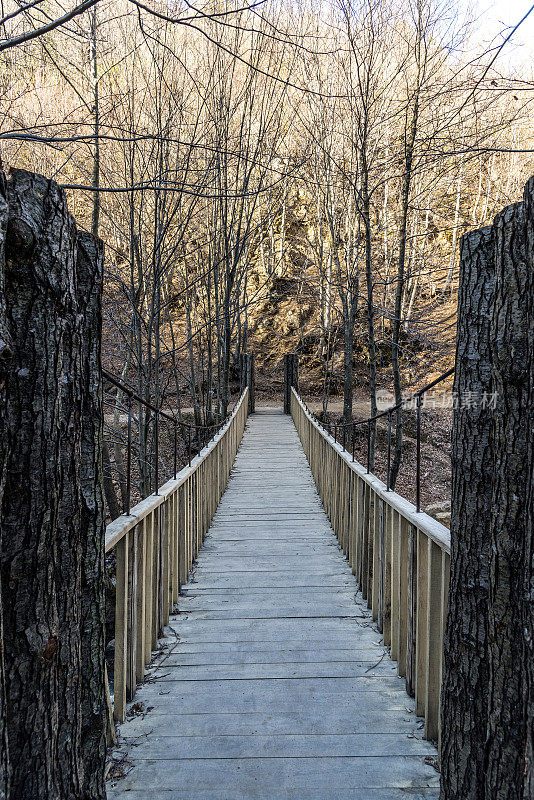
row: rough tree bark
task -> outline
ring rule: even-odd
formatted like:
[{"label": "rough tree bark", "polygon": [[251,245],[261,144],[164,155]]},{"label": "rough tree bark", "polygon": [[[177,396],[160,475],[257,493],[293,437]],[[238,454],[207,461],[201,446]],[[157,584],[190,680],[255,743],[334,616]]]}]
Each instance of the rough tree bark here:
[{"label": "rough tree bark", "polygon": [[[79,615],[78,602],[70,584],[60,585],[62,567],[78,543],[67,541],[71,531],[60,528],[60,505],[63,493],[62,422],[62,389],[65,330],[75,304],[74,271],[74,223],[68,214],[65,199],[55,184],[17,169],[8,177],[9,217],[6,247],[6,306],[14,353],[5,384],[6,399],[3,423],[8,450],[6,483],[2,501],[2,593],[7,691],[7,720],[12,774],[11,797],[61,798],[63,770],[72,775],[71,795],[79,794],[79,767],[73,750],[78,734],[74,725],[72,746],[67,745],[58,764],[58,715],[61,705],[59,692],[65,665],[80,672],[80,654],[59,616],[71,603],[71,620]],[[70,709],[74,720],[78,711]]]},{"label": "rough tree bark", "polygon": [[[442,694],[442,800],[532,800],[534,784],[533,765],[533,676],[534,574],[533,510],[534,288],[534,179],[525,188],[524,202],[507,207],[496,217],[490,233],[474,232],[463,240],[473,246],[473,257],[463,248],[458,333],[457,390],[472,389],[492,395],[489,407],[468,411],[463,407],[455,413],[453,436],[453,468],[451,573]],[[471,385],[464,382],[470,373]]]},{"label": "rough tree bark", "polygon": [[[461,403],[454,415],[452,443],[451,587],[445,636],[441,715],[441,756],[442,796],[448,800],[484,800],[484,757],[486,740],[488,661],[487,652],[491,491],[493,468],[490,443],[491,416],[481,399],[491,395],[490,332],[494,285],[493,232],[491,226],[465,234],[460,243],[460,273],[455,384],[454,389]],[[470,396],[474,402],[464,402]]]},{"label": "rough tree bark", "polygon": [[[99,680],[100,660],[95,667],[87,656],[87,641],[95,636],[82,637],[82,604],[90,604],[83,614],[93,612],[102,597],[91,582],[98,567],[88,562],[101,556],[95,511],[90,504],[100,490],[99,515],[101,511],[101,489],[88,489],[93,463],[81,470],[81,454],[97,458],[96,438],[90,451],[81,436],[93,437],[100,421],[88,422],[92,392],[85,384],[95,344],[82,352],[85,298],[77,281],[76,226],[67,209],[65,195],[54,182],[21,170],[14,170],[7,176],[9,215],[6,240],[5,317],[14,353],[3,375],[0,408],[1,439],[0,468],[5,474],[4,492],[0,497],[1,557],[1,602],[3,609],[7,736],[9,740],[10,783],[7,800],[70,800],[74,798],[100,800],[103,794],[84,790],[84,758],[89,748],[82,748],[86,704],[82,706],[82,685],[89,681],[85,698]],[[102,774],[101,749],[88,767]],[[82,496],[81,478],[87,493]],[[89,546],[85,536],[94,536]],[[101,378],[91,374],[92,382]]]},{"label": "rough tree bark", "polygon": [[[6,376],[12,354],[12,343],[7,323],[5,296],[5,243],[8,218],[7,191],[4,175],[0,171],[0,509],[2,505],[2,500],[7,470],[7,457],[5,432],[3,423],[5,408],[5,386]],[[4,800],[8,797],[10,778],[9,751],[6,718],[6,686],[5,673],[3,613],[1,600],[2,594],[1,575],[0,571],[0,800]],[[2,550],[2,530],[0,526],[0,554]]]},{"label": "rough tree bark", "polygon": [[525,660],[524,627],[528,620],[532,623],[533,601],[525,592],[525,577],[531,575],[532,565],[525,562],[528,546],[526,535],[527,486],[532,477],[524,472],[528,461],[528,421],[533,417],[529,405],[529,368],[534,354],[528,350],[529,333],[534,325],[527,299],[534,295],[534,260],[527,261],[525,247],[525,205],[518,203],[504,209],[494,220],[495,250],[495,299],[491,331],[492,379],[497,401],[492,414],[492,429],[494,464],[491,541],[489,633],[489,706],[486,778],[486,800],[523,800],[526,737],[528,664]]},{"label": "rough tree bark", "polygon": [[[526,725],[524,798],[534,798],[534,614],[532,597],[534,598],[534,371],[534,358],[530,358],[528,383],[529,391],[527,406],[529,416],[527,420],[527,437],[528,449],[526,465],[527,487],[526,515],[527,521],[524,548],[525,573],[523,591],[524,604],[523,615],[525,640],[523,658],[526,668]],[[534,179],[530,179],[524,189],[524,198],[526,221],[526,236],[525,243],[528,260],[531,270],[531,281],[534,261]],[[529,320],[534,320],[534,291],[532,286],[524,299],[525,311]],[[534,354],[534,324],[530,324],[527,333],[527,351]]]},{"label": "rough tree bark", "polygon": [[82,368],[83,372],[81,472],[80,479],[82,498],[81,521],[82,555],[81,593],[82,603],[81,634],[82,672],[81,697],[81,742],[84,771],[83,776],[84,796],[93,800],[105,800],[104,770],[106,753],[107,715],[105,687],[105,516],[103,495],[102,431],[101,338],[102,319],[101,309],[104,251],[102,242],[89,234],[79,233],[77,243],[78,297],[84,308],[82,339]]},{"label": "rough tree bark", "polygon": [[[65,760],[65,768],[56,768],[60,798],[77,797],[81,792],[83,777],[83,765],[80,758],[81,736],[80,710],[81,678],[80,626],[81,622],[81,573],[80,566],[82,554],[80,474],[82,431],[82,384],[81,380],[82,358],[81,347],[83,318],[79,304],[76,263],[76,242],[77,232],[74,220],[68,213],[65,198],[61,197],[63,216],[63,230],[69,232],[62,239],[56,254],[53,239],[46,243],[51,247],[50,260],[57,258],[66,274],[68,282],[66,293],[59,296],[55,310],[56,319],[59,311],[62,334],[62,350],[55,353],[40,352],[41,359],[53,357],[59,359],[61,372],[60,397],[59,448],[61,461],[57,491],[57,518],[51,537],[54,579],[53,588],[57,626],[53,642],[53,656],[57,666],[56,682],[57,750]],[[13,173],[13,193],[10,197],[10,218],[16,204],[36,202],[30,190],[40,190],[33,175]],[[23,201],[20,195],[20,189],[28,191]]]}]

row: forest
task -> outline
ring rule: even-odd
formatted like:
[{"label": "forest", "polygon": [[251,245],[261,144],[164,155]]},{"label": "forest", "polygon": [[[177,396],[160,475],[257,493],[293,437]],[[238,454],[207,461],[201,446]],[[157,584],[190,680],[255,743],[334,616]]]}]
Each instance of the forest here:
[{"label": "forest", "polygon": [[[507,58],[534,5],[490,36],[478,8],[460,0],[47,0],[3,0],[0,16],[0,305],[0,800],[104,800],[104,778],[122,777],[123,762],[113,755],[116,736],[170,620],[188,590],[201,550],[249,424],[282,405],[294,421],[322,503],[386,647],[394,660],[443,760],[441,800],[525,800],[534,796],[531,670],[527,666],[504,698],[514,646],[532,655],[532,485],[532,281],[533,69],[528,54]],[[523,728],[513,747],[503,746],[506,715],[519,701]],[[45,724],[37,755],[28,753],[27,736]],[[311,447],[318,430],[333,447],[331,457]],[[416,685],[422,647],[425,653],[425,700]],[[349,461],[364,471],[349,487]],[[498,554],[518,569],[499,571]],[[513,531],[501,552],[498,531]],[[435,542],[441,547],[439,568],[432,560]],[[431,781],[420,798],[436,798]],[[482,732],[465,735],[479,719]]]},{"label": "forest", "polygon": [[[532,143],[530,66],[517,67],[517,74],[501,74],[499,56],[510,30],[485,49],[477,43],[477,18],[452,2],[366,2],[240,4],[215,2],[198,8],[187,3],[175,12],[134,2],[100,2],[60,27],[3,50],[0,148],[3,162],[51,177],[64,188],[77,225],[105,241],[104,366],[157,408],[191,409],[198,425],[227,415],[241,352],[255,351],[259,391],[281,390],[281,357],[292,350],[302,355],[301,376],[327,413],[329,396],[343,395],[343,420],[350,421],[355,385],[375,415],[378,388],[393,389],[396,400],[450,366],[453,360],[459,239],[464,232],[490,223],[498,209],[516,199],[532,168]],[[3,21],[7,42],[41,29],[48,19],[59,18],[59,5],[16,5]],[[139,437],[149,449],[154,419],[140,421]],[[113,391],[108,404],[110,421],[125,402]],[[393,472],[399,469],[400,438]]]}]

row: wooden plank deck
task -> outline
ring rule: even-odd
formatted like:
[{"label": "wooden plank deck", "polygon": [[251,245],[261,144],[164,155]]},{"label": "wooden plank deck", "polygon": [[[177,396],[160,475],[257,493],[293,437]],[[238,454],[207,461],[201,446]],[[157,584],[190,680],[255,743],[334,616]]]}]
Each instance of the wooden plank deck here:
[{"label": "wooden plank deck", "polygon": [[177,614],[171,618],[163,649],[136,697],[137,712],[120,728],[126,776],[109,787],[108,800],[354,800],[438,800],[439,777],[432,764],[437,750],[422,738],[422,725],[371,620],[356,590],[356,583],[334,537],[312,481],[311,474],[291,419],[274,410],[261,410],[249,419],[233,472]]}]

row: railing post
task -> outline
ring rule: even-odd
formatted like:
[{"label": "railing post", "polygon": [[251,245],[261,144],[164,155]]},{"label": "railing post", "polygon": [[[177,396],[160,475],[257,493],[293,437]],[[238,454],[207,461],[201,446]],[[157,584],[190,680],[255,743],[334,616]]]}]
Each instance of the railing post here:
[{"label": "railing post", "polygon": [[406,670],[408,627],[408,592],[409,570],[409,523],[401,514],[400,518],[399,539],[398,545],[399,549],[398,608],[399,617],[398,638],[398,674],[403,678],[406,674]]},{"label": "railing post", "polygon": [[145,619],[146,609],[146,566],[147,562],[146,555],[146,534],[147,520],[146,518],[136,527],[134,535],[137,537],[137,596],[135,600],[137,604],[136,623],[137,623],[136,644],[136,678],[138,684],[144,679],[145,665],[145,643],[146,623]]},{"label": "railing post", "polygon": [[382,500],[375,494],[373,502],[373,518],[372,522],[373,534],[373,556],[372,569],[373,573],[372,588],[372,617],[375,622],[378,622],[379,612],[379,604],[380,582],[379,576],[380,564],[380,524],[381,506]]},{"label": "railing post", "polygon": [[154,585],[154,514],[152,511],[145,519],[144,531],[145,535],[145,638],[145,651],[144,664],[147,665],[151,662],[152,646],[152,629]]},{"label": "railing post", "polygon": [[185,501],[186,495],[183,483],[179,488],[177,500],[178,504],[178,514],[177,518],[178,526],[178,569],[179,581],[178,592],[182,595],[182,585],[186,583],[188,575],[188,571],[186,557],[186,524]]},{"label": "railing post", "polygon": [[248,388],[248,414],[254,413],[255,409],[255,379],[254,358],[254,354],[245,354],[246,366],[246,385]]},{"label": "railing post", "polygon": [[129,534],[128,576],[128,603],[127,632],[127,672],[126,691],[127,701],[129,702],[133,699],[136,689],[137,622],[137,597],[138,587],[137,583],[138,575],[138,551],[137,526]]},{"label": "railing post", "polygon": [[284,354],[284,413],[289,414],[291,413],[291,390],[293,387],[298,391],[298,357],[296,353]]},{"label": "railing post", "polygon": [[442,561],[442,550],[429,538],[427,542],[428,554],[428,582],[427,587],[426,662],[425,727],[425,739],[438,740],[440,701],[441,663],[441,653],[443,644],[442,631],[442,582],[443,578]]},{"label": "railing post", "polygon": [[408,552],[407,556],[408,560],[407,591],[407,633],[406,656],[406,689],[408,694],[413,697],[415,695],[416,679],[416,650],[417,626],[417,529],[413,524],[409,524],[408,529]]},{"label": "railing post", "polygon": [[114,664],[114,716],[119,723],[125,720],[127,693],[128,646],[128,570],[129,536],[127,532],[116,546],[116,587],[115,610],[115,641]]},{"label": "railing post", "polygon": [[428,539],[425,534],[417,529],[417,553],[416,562],[417,566],[416,589],[417,593],[416,602],[416,663],[415,686],[416,715],[421,716],[425,715],[426,692],[428,645],[427,611],[429,578],[428,569]]}]

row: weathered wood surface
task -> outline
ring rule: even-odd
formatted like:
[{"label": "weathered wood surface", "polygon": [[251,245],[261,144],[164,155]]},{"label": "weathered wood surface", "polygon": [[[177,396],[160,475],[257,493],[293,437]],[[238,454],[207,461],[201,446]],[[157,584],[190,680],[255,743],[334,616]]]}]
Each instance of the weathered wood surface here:
[{"label": "weathered wood surface", "polygon": [[135,700],[145,708],[120,727],[127,775],[108,789],[108,799],[145,800],[152,796],[175,800],[335,800],[387,800],[439,798],[438,774],[428,762],[436,756],[436,749],[423,739],[422,725],[376,630],[366,604],[356,592],[356,581],[335,539],[316,492],[308,466],[291,419],[278,413],[263,411],[251,417],[226,490],[180,604],[180,613],[171,617],[163,648]]}]

